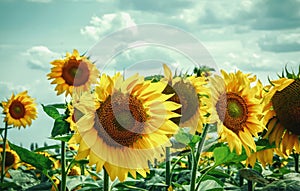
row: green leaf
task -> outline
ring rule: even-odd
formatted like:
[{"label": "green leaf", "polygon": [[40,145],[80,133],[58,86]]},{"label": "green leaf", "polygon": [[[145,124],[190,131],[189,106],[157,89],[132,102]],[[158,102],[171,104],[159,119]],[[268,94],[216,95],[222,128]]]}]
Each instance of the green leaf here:
[{"label": "green leaf", "polygon": [[51,190],[52,186],[52,183],[48,182],[43,182],[39,184],[31,187],[25,190],[28,191],[47,191]]},{"label": "green leaf", "polygon": [[73,190],[80,186],[84,185],[84,186],[88,187],[99,188],[99,186],[97,182],[89,176],[85,176],[81,175],[82,176],[69,176],[67,180],[66,185],[68,189],[69,190]]},{"label": "green leaf", "polygon": [[188,145],[193,148],[195,148],[196,145],[201,139],[202,138],[198,135],[193,135],[191,140],[190,141]]},{"label": "green leaf", "polygon": [[198,190],[205,191],[222,191],[223,189],[224,188],[220,185],[219,184],[219,183],[214,180],[206,180],[202,182],[201,182]]},{"label": "green leaf", "polygon": [[34,150],[34,152],[38,152],[52,149],[56,149],[60,148],[60,144],[55,144],[57,145],[52,145],[38,148]]},{"label": "green leaf", "polygon": [[42,155],[35,153],[23,148],[13,144],[9,142],[9,144],[10,148],[16,152],[18,152],[17,153],[22,161],[26,163],[30,164],[38,169],[42,170],[45,169],[51,169],[53,165],[53,162],[48,158]]},{"label": "green leaf", "polygon": [[180,128],[177,134],[174,136],[177,142],[178,141],[180,143],[187,145],[189,144],[193,137],[193,135],[189,133],[189,129],[187,128]]},{"label": "green leaf", "polygon": [[67,142],[70,140],[73,135],[74,134],[66,134],[68,135],[57,136],[52,138],[53,140],[57,140]]},{"label": "green leaf", "polygon": [[212,169],[214,170],[210,170],[208,173],[208,175],[211,175],[218,178],[229,178],[230,176],[230,175],[224,172],[220,169]]},{"label": "green leaf", "polygon": [[224,182],[223,182],[219,179],[213,176],[209,175],[205,175],[203,179],[201,180],[203,181],[208,180],[212,180],[216,182],[221,186],[223,187],[224,186]]},{"label": "green leaf", "polygon": [[267,139],[260,139],[254,143],[258,146],[256,146],[256,150],[257,152],[263,150],[277,147],[275,146],[275,142],[271,144],[269,142]]},{"label": "green leaf", "polygon": [[238,155],[234,152],[230,152],[230,149],[226,146],[220,146],[222,147],[218,147],[213,150],[213,154],[215,162],[215,165],[218,165],[233,162],[239,162],[247,159],[247,156],[244,151],[241,155]]},{"label": "green leaf", "polygon": [[55,107],[51,105],[44,106],[42,103],[42,105],[43,109],[45,113],[49,116],[54,119],[57,119],[61,117],[60,113],[59,112],[56,107]]},{"label": "green leaf", "polygon": [[[123,190],[122,188],[130,188],[130,187],[138,184],[143,182],[143,180],[135,179],[134,179],[130,177],[129,177],[125,180],[127,181],[122,182],[121,183],[118,179],[112,182],[111,187],[114,188],[122,189]],[[131,189],[133,189],[132,187]]]},{"label": "green leaf", "polygon": [[22,188],[22,187],[13,182],[2,182],[4,183],[0,183],[0,190],[5,190],[12,189],[21,190]]},{"label": "green leaf", "polygon": [[275,181],[265,186],[262,190],[267,191],[274,191],[278,190],[283,191],[300,191],[300,181],[295,180],[291,180],[287,179],[285,180],[283,180]]},{"label": "green leaf", "polygon": [[66,109],[67,107],[67,105],[65,104],[52,104],[47,106],[52,106],[58,109]]},{"label": "green leaf", "polygon": [[55,137],[59,135],[63,135],[68,133],[70,129],[70,125],[66,120],[65,122],[65,118],[66,117],[62,116],[58,118],[57,118],[54,123],[54,126],[52,130],[51,135],[53,137]]}]

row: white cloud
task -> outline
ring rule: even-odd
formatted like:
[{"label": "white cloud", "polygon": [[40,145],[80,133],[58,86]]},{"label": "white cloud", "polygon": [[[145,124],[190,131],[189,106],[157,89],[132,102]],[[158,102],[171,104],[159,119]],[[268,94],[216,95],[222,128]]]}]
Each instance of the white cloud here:
[{"label": "white cloud", "polygon": [[14,84],[10,82],[5,82],[1,81],[0,84],[1,98],[2,96],[1,100],[3,101],[3,97],[5,99],[9,99],[11,97],[12,93],[15,93],[16,94],[23,91],[27,90],[28,88],[27,86],[19,85]]},{"label": "white cloud", "polygon": [[261,49],[265,51],[276,52],[293,52],[300,51],[300,34],[298,33],[290,33],[286,34],[282,33],[271,33],[273,34],[265,35],[261,38],[258,40],[258,44]]},{"label": "white cloud", "polygon": [[108,33],[114,32],[123,28],[131,27],[136,25],[135,21],[131,18],[130,14],[123,12],[119,12],[121,13],[105,14],[101,17],[93,16],[90,21],[90,25],[86,26],[80,30],[81,34],[89,37],[95,40],[98,40],[104,36],[110,34]]},{"label": "white cloud", "polygon": [[40,70],[44,71],[48,71],[50,68],[51,67],[50,62],[55,59],[58,59],[61,55],[50,50],[45,46],[33,46],[25,51],[23,54],[27,59],[27,65],[32,69]]}]

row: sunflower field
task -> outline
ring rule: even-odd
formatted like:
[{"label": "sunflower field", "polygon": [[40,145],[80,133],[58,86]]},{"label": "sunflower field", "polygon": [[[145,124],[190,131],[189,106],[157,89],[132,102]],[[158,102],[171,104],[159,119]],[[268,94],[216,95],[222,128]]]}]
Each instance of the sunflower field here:
[{"label": "sunflower field", "polygon": [[253,74],[249,74],[238,71],[230,73],[205,66],[196,67],[192,72],[173,72],[167,64],[161,64],[163,75],[142,76],[138,74],[127,76],[119,72],[110,75],[98,70],[94,63],[86,56],[75,50],[62,58],[51,62],[52,67],[47,76],[57,95],[64,94],[66,103],[42,104],[43,112],[53,119],[52,131],[50,137],[58,143],[38,148],[28,149],[10,142],[6,136],[11,128],[27,128],[38,117],[37,104],[28,91],[20,92],[1,102],[2,113],[4,118],[0,131],[2,140],[0,149],[1,173],[0,190],[76,191],[99,190],[107,191],[122,190],[182,191],[257,190],[271,191],[278,190],[300,190],[299,156],[300,150],[300,69],[296,73],[285,68],[276,79],[269,79],[269,84],[265,85]]}]

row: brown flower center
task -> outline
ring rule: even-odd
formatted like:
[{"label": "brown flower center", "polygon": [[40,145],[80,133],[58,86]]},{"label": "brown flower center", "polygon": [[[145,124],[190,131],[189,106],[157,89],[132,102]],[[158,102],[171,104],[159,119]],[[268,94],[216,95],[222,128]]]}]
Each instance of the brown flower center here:
[{"label": "brown flower center", "polygon": [[11,104],[9,108],[9,112],[12,117],[12,118],[17,119],[23,118],[25,116],[26,112],[24,105],[20,101],[16,100],[14,100]]},{"label": "brown flower center", "polygon": [[118,147],[124,146],[128,147],[130,146],[141,138],[144,128],[144,124],[147,119],[147,115],[145,110],[141,102],[136,98],[131,95],[125,95],[121,93],[115,93],[112,97],[110,96],[104,101],[96,112],[97,113],[96,118],[95,129],[97,130],[98,134],[108,145]]},{"label": "brown flower center", "polygon": [[179,126],[179,123],[183,123],[189,120],[194,116],[198,109],[199,105],[199,101],[197,93],[193,85],[187,82],[179,81],[173,85],[173,87],[168,84],[162,93],[167,94],[175,94],[168,100],[182,105],[182,107],[174,111],[174,112],[183,115],[180,117],[170,119]]},{"label": "brown flower center", "polygon": [[277,91],[274,95],[271,100],[278,119],[281,124],[287,129],[293,133],[297,135],[300,135],[300,80],[295,80],[295,81],[281,91]]},{"label": "brown flower center", "polygon": [[71,168],[68,173],[68,176],[76,176],[80,175],[80,171],[79,173],[78,170],[74,168]]},{"label": "brown flower center", "polygon": [[220,96],[218,102],[217,100],[216,108],[218,115],[220,119],[226,127],[233,131],[233,132],[238,133],[238,131],[242,130],[245,123],[246,123],[248,116],[248,111],[246,103],[244,99],[238,95],[234,93],[225,93]]},{"label": "brown flower center", "polygon": [[[5,167],[9,167],[15,163],[16,161],[15,156],[12,152],[8,151],[6,151],[5,163]],[[0,155],[1,153],[1,157],[3,153],[1,151]]]},{"label": "brown flower center", "polygon": [[79,61],[75,59],[70,59],[64,66],[62,70],[62,76],[66,83],[71,86],[80,86],[84,84],[88,81],[90,73],[89,69],[86,62],[82,61]]}]

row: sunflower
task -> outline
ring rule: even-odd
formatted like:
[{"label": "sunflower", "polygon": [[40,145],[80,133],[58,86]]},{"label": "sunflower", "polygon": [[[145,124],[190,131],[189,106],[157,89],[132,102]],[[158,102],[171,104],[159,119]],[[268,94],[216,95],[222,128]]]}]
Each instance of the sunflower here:
[{"label": "sunflower", "polygon": [[83,113],[79,110],[76,108],[74,108],[73,104],[75,104],[79,102],[79,95],[77,94],[73,94],[72,99],[72,100],[68,105],[69,116],[68,117],[66,120],[70,125],[70,129],[73,131],[76,131],[77,129],[76,125],[76,121],[78,121],[83,115]]},{"label": "sunflower", "polygon": [[73,166],[73,167],[69,169],[68,174],[68,176],[77,176],[81,175],[81,168],[77,166]]},{"label": "sunflower", "polygon": [[244,74],[240,71],[228,74],[224,71],[221,71],[222,77],[218,75],[209,78],[209,85],[211,88],[211,95],[210,95],[213,107],[211,109],[210,123],[216,123],[218,127],[218,132],[221,142],[227,142],[231,151],[235,150],[238,154],[242,154],[242,147],[244,147],[248,156],[251,154],[251,150],[256,151],[256,147],[253,136],[257,137],[259,132],[263,131],[264,127],[258,117],[262,110],[258,94],[260,93],[259,86],[251,86],[256,78],[252,77],[248,74]]},{"label": "sunflower", "polygon": [[75,88],[80,92],[89,90],[91,84],[96,83],[99,73],[96,67],[89,59],[84,56],[80,56],[77,50],[73,49],[73,54],[67,53],[65,59],[55,60],[50,63],[54,66],[51,68],[51,72],[47,75],[49,80],[53,79],[52,84],[57,84],[55,89],[57,92],[57,96],[65,92],[65,95],[72,94]]},{"label": "sunflower", "polygon": [[208,112],[207,111],[208,105],[203,104],[209,102],[203,100],[207,98],[208,90],[205,86],[206,82],[205,77],[197,77],[193,76],[185,77],[177,77],[173,78],[172,73],[169,67],[165,64],[163,65],[164,71],[164,78],[160,81],[167,83],[166,87],[163,91],[164,94],[175,94],[168,100],[182,105],[182,107],[174,111],[181,116],[170,119],[175,123],[181,127],[187,127],[191,128],[191,133],[193,133],[197,130],[198,132],[202,132],[203,123],[205,123],[205,116]]},{"label": "sunflower", "polygon": [[27,90],[16,95],[12,94],[12,97],[6,102],[2,102],[2,105],[4,109],[3,113],[7,116],[5,116],[4,120],[8,125],[12,125],[20,128],[22,125],[24,128],[28,125],[30,126],[32,122],[32,120],[36,119],[37,115],[36,103],[35,103],[34,99],[27,95]]},{"label": "sunflower", "polygon": [[[5,163],[5,171],[6,171],[10,168],[17,169],[20,165],[21,160],[20,159],[18,155],[15,151],[11,150],[8,144],[6,144],[6,149],[5,147],[6,152]],[[0,153],[0,161],[2,164],[3,147],[2,149],[3,144],[1,142]],[[0,169],[2,168],[1,166]]]},{"label": "sunflower", "polygon": [[88,156],[90,165],[96,164],[96,170],[99,171],[104,167],[113,181],[117,176],[120,181],[124,181],[129,173],[136,179],[136,172],[145,177],[149,170],[148,163],[153,163],[155,158],[161,158],[164,154],[164,147],[171,145],[167,135],[176,133],[179,127],[168,119],[179,115],[171,111],[178,109],[180,105],[170,101],[165,101],[173,95],[166,95],[161,93],[167,84],[161,82],[153,83],[149,81],[145,81],[143,77],[135,75],[125,80],[118,72],[115,76],[111,77],[104,74],[102,75],[99,83],[95,88],[94,95],[87,92],[81,95],[79,102],[73,104],[74,107],[84,114],[80,119],[76,120],[76,126],[75,133],[69,143],[79,143],[78,153],[75,159],[81,159]]},{"label": "sunflower", "polygon": [[246,162],[246,166],[251,165],[249,166],[254,167],[257,159],[262,165],[265,168],[267,164],[271,165],[273,162],[274,149],[272,148],[268,149],[267,149],[252,153],[247,159]]},{"label": "sunflower", "polygon": [[265,137],[269,139],[270,143],[275,143],[276,147],[288,157],[293,151],[300,154],[300,145],[299,141],[300,131],[300,80],[300,76],[291,75],[287,70],[287,77],[281,76],[280,79],[271,81],[270,82],[272,86],[269,91],[265,96],[264,101],[264,110],[266,113],[264,117],[264,122],[268,130]]},{"label": "sunflower", "polygon": [[253,168],[257,160],[258,161],[262,164],[263,168],[266,168],[267,165],[272,165],[273,163],[273,158],[275,154],[278,155],[278,156],[286,159],[287,157],[281,152],[279,148],[268,148],[270,149],[266,149],[258,151],[253,153],[247,158],[246,162],[246,166],[250,166],[249,165]]}]

